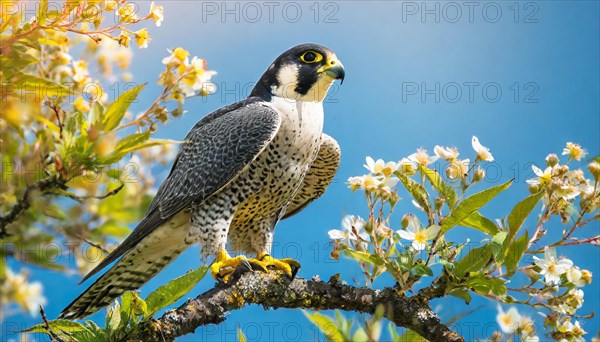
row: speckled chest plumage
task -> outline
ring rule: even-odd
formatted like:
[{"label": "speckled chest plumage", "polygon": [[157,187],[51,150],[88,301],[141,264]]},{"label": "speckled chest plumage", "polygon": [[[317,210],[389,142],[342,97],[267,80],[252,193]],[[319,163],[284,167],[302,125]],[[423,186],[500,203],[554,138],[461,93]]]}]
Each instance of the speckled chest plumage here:
[{"label": "speckled chest plumage", "polygon": [[318,153],[323,125],[323,108],[321,102],[299,102],[274,96],[270,104],[281,114],[281,125],[275,137],[262,153],[240,175],[221,191],[193,210],[192,223],[186,242],[191,243],[199,241],[202,247],[202,254],[208,255],[215,252],[229,240],[231,250],[255,253],[263,251],[270,252],[273,236],[273,228],[302,183],[308,169]]}]

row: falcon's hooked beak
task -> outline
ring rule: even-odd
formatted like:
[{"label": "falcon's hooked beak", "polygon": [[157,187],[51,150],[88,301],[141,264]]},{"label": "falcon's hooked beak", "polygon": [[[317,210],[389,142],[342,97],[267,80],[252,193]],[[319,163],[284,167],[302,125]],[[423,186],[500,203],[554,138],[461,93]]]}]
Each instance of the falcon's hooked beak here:
[{"label": "falcon's hooked beak", "polygon": [[326,64],[316,71],[320,73],[324,73],[330,77],[337,80],[337,79],[341,80],[342,85],[344,80],[345,75],[345,71],[342,63],[336,58],[332,58],[327,60]]}]

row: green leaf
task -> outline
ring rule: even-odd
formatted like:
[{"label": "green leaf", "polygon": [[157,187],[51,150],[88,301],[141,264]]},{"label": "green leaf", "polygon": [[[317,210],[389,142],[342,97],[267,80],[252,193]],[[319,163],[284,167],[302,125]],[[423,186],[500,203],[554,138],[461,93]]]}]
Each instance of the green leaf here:
[{"label": "green leaf", "polygon": [[459,225],[467,227],[476,229],[491,236],[492,236],[499,232],[498,228],[494,222],[482,215],[477,211],[472,213],[459,223]]},{"label": "green leaf", "polygon": [[487,264],[490,259],[492,255],[492,249],[490,245],[486,244],[484,246],[472,249],[470,252],[461,259],[455,263],[455,267],[454,272],[456,276],[460,278],[464,276],[466,273],[480,270]]},{"label": "green leaf", "polygon": [[507,189],[512,183],[514,179],[513,179],[505,183],[485,190],[475,194],[465,199],[457,205],[457,206],[444,220],[441,226],[441,232],[444,233],[458,224],[474,212],[478,211],[482,207],[486,204],[501,192]]},{"label": "green leaf", "polygon": [[511,242],[509,248],[507,249],[504,264],[506,268],[508,275],[512,275],[516,271],[518,264],[522,257],[527,247],[529,240],[527,231],[521,237]]},{"label": "green leaf", "polygon": [[238,328],[237,333],[238,338],[238,342],[245,342],[247,341],[245,336],[243,332],[240,328]]},{"label": "green leaf", "polygon": [[119,125],[123,118],[129,107],[135,100],[139,94],[146,85],[146,83],[142,84],[143,85],[136,86],[124,92],[108,107],[104,118],[103,125],[103,129],[106,131],[110,131],[114,129]]},{"label": "green leaf", "polygon": [[352,321],[344,317],[339,310],[335,310],[335,319],[336,325],[338,329],[343,336],[351,336],[352,325]]},{"label": "green leaf", "polygon": [[501,265],[504,261],[505,251],[508,246],[507,239],[506,241],[507,236],[507,232],[498,232],[492,239],[491,244],[492,254],[497,264]]},{"label": "green leaf", "polygon": [[127,136],[120,140],[115,147],[115,150],[119,151],[124,150],[126,150],[143,143],[149,139],[150,137],[150,133],[151,132],[147,131],[143,133],[135,133]]},{"label": "green leaf", "polygon": [[131,134],[119,140],[116,145],[113,153],[112,153],[102,160],[100,162],[104,164],[111,164],[116,162],[120,160],[125,155],[130,151],[137,150],[136,146],[144,144],[150,137],[150,133],[151,132],[147,131],[142,133],[137,133]]},{"label": "green leaf", "polygon": [[368,335],[362,327],[359,327],[355,332],[353,336],[352,337],[351,341],[356,342],[365,342],[369,341]]},{"label": "green leaf", "polygon": [[68,113],[65,121],[64,128],[65,133],[67,133],[71,136],[74,136],[77,131],[77,130],[81,123],[84,119],[82,114],[79,112],[74,112],[72,113]]},{"label": "green leaf", "polygon": [[40,0],[37,15],[37,20],[39,25],[44,25],[47,17],[48,11],[48,0]]},{"label": "green leaf", "polygon": [[[77,322],[61,319],[54,320],[47,322],[50,329],[60,337],[66,340],[73,340],[73,338],[69,335],[78,332],[84,332],[92,334],[83,324]],[[50,334],[46,328],[46,323],[42,323],[21,331],[24,332],[43,333]]]},{"label": "green leaf", "polygon": [[79,332],[74,334],[77,339],[81,341],[92,342],[104,342],[109,340],[106,331],[101,328],[94,322],[89,320],[84,323],[86,327],[91,333],[91,335],[84,331]]},{"label": "green leaf", "polygon": [[423,263],[419,263],[421,264],[416,264],[413,268],[413,270],[417,276],[433,276],[433,271],[428,266]]},{"label": "green leaf", "polygon": [[114,303],[107,308],[106,329],[109,333],[109,335],[112,331],[116,331],[120,326],[121,322],[121,307],[118,301],[115,301]]},{"label": "green leaf", "polygon": [[111,164],[117,162],[127,154],[134,151],[154,146],[170,144],[178,144],[183,142],[167,139],[150,139],[150,132],[147,131],[143,133],[135,133],[127,136],[120,140],[116,145],[114,152],[99,162],[106,164]]},{"label": "green leaf", "polygon": [[422,208],[428,213],[431,211],[428,199],[428,194],[426,190],[419,184],[410,178],[400,172],[395,172],[395,174],[399,179],[409,193]]},{"label": "green leaf", "polygon": [[148,312],[146,302],[142,299],[139,296],[137,292],[133,292],[134,296],[132,303],[132,305],[133,313],[137,316],[142,316],[146,317]]},{"label": "green leaf", "polygon": [[422,342],[426,342],[428,341],[412,330],[408,329],[399,337],[399,341]]},{"label": "green leaf", "polygon": [[[0,68],[5,74],[6,79],[10,78],[16,74],[14,73],[20,74],[16,71],[22,70],[29,65],[41,62],[29,54],[25,53],[19,53],[19,58],[14,58],[14,56],[8,55],[0,55]],[[18,95],[17,93],[13,95]],[[9,94],[7,91],[7,95]]]},{"label": "green leaf", "polygon": [[134,292],[128,291],[121,296],[121,304],[120,308],[121,316],[121,320],[127,322],[131,318],[134,316],[133,313],[133,307],[132,309],[134,297],[138,297],[137,296]]},{"label": "green leaf", "polygon": [[511,212],[508,217],[509,239],[512,240],[517,233],[520,228],[525,220],[529,215],[541,199],[545,192],[544,191],[540,191],[537,193],[529,196],[517,203]]},{"label": "green leaf", "polygon": [[440,259],[438,262],[442,265],[447,269],[454,269],[454,267],[455,267],[453,263],[445,259]]},{"label": "green leaf", "polygon": [[394,324],[390,322],[388,324],[388,328],[391,339],[394,342],[401,342],[400,337],[397,332],[395,324]]},{"label": "green leaf", "polygon": [[426,176],[433,187],[438,191],[441,196],[447,203],[449,208],[453,208],[457,200],[457,196],[455,190],[450,186],[445,183],[442,178],[437,171],[428,168],[420,165],[421,170]]},{"label": "green leaf", "polygon": [[464,300],[467,305],[469,304],[472,299],[471,296],[468,291],[460,288],[455,288],[457,289],[454,289],[448,293],[450,295],[461,299]]},{"label": "green leaf", "polygon": [[180,141],[168,139],[150,139],[148,140],[138,144],[121,150],[120,153],[125,154],[138,150],[146,148],[160,145],[175,144],[179,144],[182,142]]},{"label": "green leaf", "polygon": [[39,77],[27,74],[19,74],[15,83],[19,91],[23,91],[36,93],[40,98],[40,100],[46,97],[56,96],[61,97],[67,96],[72,93],[70,90],[56,83],[46,79],[39,78]]},{"label": "green leaf", "polygon": [[98,102],[94,102],[91,106],[88,116],[88,126],[92,127],[92,126],[96,125],[100,122],[102,122],[105,114],[105,110],[103,106],[99,103]]},{"label": "green leaf", "polygon": [[503,280],[496,278],[491,278],[479,274],[470,276],[464,285],[469,288],[478,293],[485,296],[492,293],[498,296],[502,296],[506,294],[507,291]]},{"label": "green leaf", "polygon": [[343,342],[344,340],[343,336],[334,320],[327,316],[321,314],[317,312],[311,314],[305,311],[303,311],[306,316],[312,323],[316,325],[319,330],[327,337],[327,341],[334,342]]},{"label": "green leaf", "polygon": [[160,287],[146,298],[147,309],[147,313],[146,317],[150,317],[160,310],[174,303],[187,293],[206,275],[208,268],[207,266],[202,266],[198,268],[180,277],[179,277]]},{"label": "green leaf", "polygon": [[380,257],[377,255],[361,251],[357,251],[350,249],[346,248],[342,250],[343,254],[348,257],[355,260],[364,262],[378,266],[383,266],[384,264],[384,260]]},{"label": "green leaf", "polygon": [[121,176],[123,173],[123,171],[119,169],[110,169],[107,172],[106,171],[107,175],[117,181],[121,180]]}]

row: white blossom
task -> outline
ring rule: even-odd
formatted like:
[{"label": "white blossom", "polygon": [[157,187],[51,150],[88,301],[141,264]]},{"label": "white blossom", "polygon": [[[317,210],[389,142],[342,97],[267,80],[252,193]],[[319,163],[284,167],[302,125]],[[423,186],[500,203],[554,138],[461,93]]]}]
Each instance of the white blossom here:
[{"label": "white blossom", "polygon": [[152,1],[149,17],[152,18],[155,23],[157,27],[160,27],[164,18],[164,10],[163,6],[158,6],[153,2]]},{"label": "white blossom", "polygon": [[563,150],[562,155],[569,155],[569,159],[574,159],[578,161],[585,157],[587,153],[579,144],[568,142]]},{"label": "white blossom", "polygon": [[411,215],[409,219],[409,223],[406,230],[398,230],[397,232],[399,236],[403,239],[407,240],[412,241],[412,246],[416,251],[424,250],[428,245],[427,241],[434,239],[438,234],[440,230],[440,226],[433,225],[425,229],[421,227],[421,224],[415,215]]},{"label": "white blossom", "polygon": [[366,164],[363,166],[372,173],[376,175],[382,175],[387,178],[389,178],[397,168],[397,164],[391,161],[386,163],[383,159],[378,159],[376,162],[372,157],[368,156],[366,158]]},{"label": "white blossom", "polygon": [[419,148],[416,153],[414,153],[405,158],[400,161],[401,164],[409,164],[415,167],[419,164],[423,166],[426,166],[436,161],[440,158],[437,156],[429,156],[426,149]]},{"label": "white blossom", "polygon": [[507,334],[511,334],[517,331],[519,327],[519,323],[521,319],[521,316],[516,308],[512,306],[506,313],[498,303],[498,314],[496,318],[499,326],[503,333]]},{"label": "white blossom", "polygon": [[434,148],[434,153],[439,157],[445,160],[450,161],[456,160],[459,155],[458,149],[456,148],[443,147],[443,146],[436,145]]},{"label": "white blossom", "polygon": [[541,169],[534,165],[532,165],[532,169],[534,173],[538,178],[526,180],[527,183],[531,185],[537,185],[550,183],[549,182],[552,176],[552,167],[548,167],[544,170],[542,171]]},{"label": "white blossom", "polygon": [[578,287],[583,287],[586,283],[584,279],[582,277],[582,273],[579,267],[573,266],[567,270],[566,274],[568,281],[577,286]]},{"label": "white blossom", "polygon": [[477,152],[477,155],[480,160],[491,162],[495,160],[494,159],[488,148],[483,146],[479,141],[479,140],[476,136],[472,136],[472,145],[473,149]]},{"label": "white blossom", "polygon": [[356,241],[359,238],[364,241],[368,241],[369,237],[367,233],[363,230],[364,226],[364,219],[358,216],[351,215],[347,215],[342,219],[342,223],[341,223],[343,230],[333,229],[328,232],[330,239],[336,240],[340,240],[347,239]]},{"label": "white blossom", "polygon": [[571,260],[563,258],[564,259],[557,259],[556,254],[555,248],[546,246],[543,259],[538,258],[537,256],[533,256],[534,261],[537,266],[541,268],[540,274],[545,276],[545,280],[546,284],[555,285],[560,283],[560,276],[573,266],[573,264]]}]

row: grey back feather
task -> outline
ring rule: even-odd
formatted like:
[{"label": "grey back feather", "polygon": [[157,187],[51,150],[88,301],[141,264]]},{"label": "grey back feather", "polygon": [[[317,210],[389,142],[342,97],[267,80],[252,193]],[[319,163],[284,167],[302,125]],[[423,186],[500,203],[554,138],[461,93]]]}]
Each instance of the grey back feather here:
[{"label": "grey back feather", "polygon": [[244,170],[264,149],[271,141],[278,131],[281,121],[280,115],[268,104],[259,98],[253,97],[220,109],[208,115],[198,122],[188,134],[168,177],[160,187],[142,220],[125,241],[82,279],[80,284],[130,250],[146,236],[180,211],[201,203],[225,186]]}]

